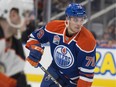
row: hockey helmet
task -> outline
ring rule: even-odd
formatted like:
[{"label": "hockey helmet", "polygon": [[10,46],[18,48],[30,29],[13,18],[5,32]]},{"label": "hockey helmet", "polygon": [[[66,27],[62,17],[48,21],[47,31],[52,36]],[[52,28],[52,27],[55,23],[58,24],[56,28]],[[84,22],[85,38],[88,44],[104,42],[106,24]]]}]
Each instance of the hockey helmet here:
[{"label": "hockey helmet", "polygon": [[68,5],[65,11],[65,15],[70,17],[71,16],[76,16],[74,17],[78,16],[76,17],[82,17],[86,16],[85,10],[84,9],[80,4],[72,3]]},{"label": "hockey helmet", "polygon": [[[34,4],[33,0],[0,0],[0,17],[5,18],[11,26],[16,27],[14,28],[19,28],[24,24],[25,16],[24,15],[25,11],[33,11]],[[11,22],[10,15],[10,11],[14,8],[18,9],[19,14],[20,18],[20,20],[21,20],[19,24],[14,24]]]},{"label": "hockey helmet", "polygon": [[65,11],[65,15],[68,17],[83,17],[84,19],[83,24],[84,24],[88,21],[86,13],[84,7],[82,5],[74,3],[72,3],[68,5]]}]

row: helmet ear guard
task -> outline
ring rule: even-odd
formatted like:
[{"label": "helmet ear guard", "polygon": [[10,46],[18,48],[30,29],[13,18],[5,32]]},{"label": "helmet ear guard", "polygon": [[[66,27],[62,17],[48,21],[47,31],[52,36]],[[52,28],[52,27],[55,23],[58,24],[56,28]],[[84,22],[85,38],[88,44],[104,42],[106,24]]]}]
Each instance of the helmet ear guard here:
[{"label": "helmet ear guard", "polygon": [[[29,10],[27,11],[33,11],[34,5],[33,0],[0,0],[0,17],[5,18],[12,27],[17,28],[21,28],[19,27],[23,26],[25,19],[24,15],[23,15],[25,11]],[[12,23],[10,17],[10,11],[14,8],[18,9],[19,13],[20,21],[20,23],[16,24]]]}]

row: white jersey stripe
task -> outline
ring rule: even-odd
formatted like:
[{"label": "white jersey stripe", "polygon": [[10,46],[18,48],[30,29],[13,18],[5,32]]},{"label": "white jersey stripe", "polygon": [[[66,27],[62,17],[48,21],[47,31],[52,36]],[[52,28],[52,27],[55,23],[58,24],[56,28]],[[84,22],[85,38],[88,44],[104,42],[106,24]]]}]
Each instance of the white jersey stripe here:
[{"label": "white jersey stripe", "polygon": [[46,31],[53,34],[57,34],[63,36],[63,34],[57,33],[56,32],[52,32],[50,31],[45,28]]},{"label": "white jersey stripe", "polygon": [[35,38],[31,32],[30,37]]},{"label": "white jersey stripe", "polygon": [[30,39],[26,41],[29,42],[33,40],[37,41],[37,40],[33,38],[28,38]]},{"label": "white jersey stripe", "polygon": [[78,84],[71,81],[70,82],[71,84],[76,85]]},{"label": "white jersey stripe", "polygon": [[80,71],[88,73],[93,73],[94,71],[94,69],[88,69],[81,67],[79,67]]},{"label": "white jersey stripe", "polygon": [[79,78],[79,76],[75,77],[69,79],[74,80],[75,80]]},{"label": "white jersey stripe", "polygon": [[80,76],[80,79],[88,82],[93,82],[93,79],[88,78],[86,77]]}]

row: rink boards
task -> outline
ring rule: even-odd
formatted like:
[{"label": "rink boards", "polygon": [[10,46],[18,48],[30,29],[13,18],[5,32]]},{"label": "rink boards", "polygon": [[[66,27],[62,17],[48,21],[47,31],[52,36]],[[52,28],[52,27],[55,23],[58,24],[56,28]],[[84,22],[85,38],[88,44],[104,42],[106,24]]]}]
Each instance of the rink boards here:
[{"label": "rink boards", "polygon": [[[94,81],[92,87],[116,87],[116,48],[97,48],[97,51],[96,56],[97,60],[96,67],[94,71],[95,73]],[[26,71],[28,81],[31,82],[41,83],[43,76],[44,72],[39,68],[33,68],[27,61],[25,67],[25,73]],[[47,70],[47,68],[51,62],[52,58],[51,58],[49,46],[46,46],[44,53],[44,55],[42,57],[41,63]],[[26,55],[27,56],[29,52],[28,51],[28,50],[24,48]]]}]

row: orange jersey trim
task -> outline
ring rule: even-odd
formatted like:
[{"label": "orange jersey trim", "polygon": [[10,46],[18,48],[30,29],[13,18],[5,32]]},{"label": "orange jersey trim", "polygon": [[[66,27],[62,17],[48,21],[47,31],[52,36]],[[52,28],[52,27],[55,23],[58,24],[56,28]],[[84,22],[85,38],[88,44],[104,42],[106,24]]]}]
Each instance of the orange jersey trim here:
[{"label": "orange jersey trim", "polygon": [[17,81],[15,79],[8,77],[5,75],[1,73],[0,74],[0,87],[16,87]]},{"label": "orange jersey trim", "polygon": [[94,50],[94,49],[96,46],[96,41],[93,36],[91,32],[89,31],[84,27],[83,26],[81,30],[75,39],[76,42],[77,40],[76,44],[77,42],[77,46],[81,47],[79,48],[85,51],[90,51]]},{"label": "orange jersey trim", "polygon": [[46,29],[51,32],[61,34],[63,34],[64,30],[66,26],[65,25],[65,21],[61,20],[55,20],[50,22],[46,25]]},{"label": "orange jersey trim", "polygon": [[91,87],[92,83],[93,82],[89,82],[79,79],[77,83],[78,86],[76,87]]}]

